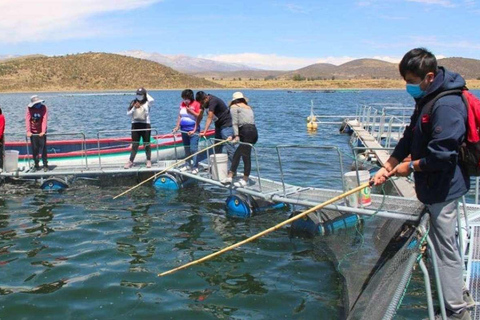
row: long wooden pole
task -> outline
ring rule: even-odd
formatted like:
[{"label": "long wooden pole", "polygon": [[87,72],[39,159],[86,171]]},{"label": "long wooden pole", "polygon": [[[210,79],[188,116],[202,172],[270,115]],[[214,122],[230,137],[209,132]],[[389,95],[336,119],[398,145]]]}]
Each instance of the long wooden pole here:
[{"label": "long wooden pole", "polygon": [[200,263],[206,261],[242,245],[250,242],[265,235],[274,231],[286,225],[311,213],[335,202],[350,195],[360,191],[365,188],[370,187],[370,181],[359,186],[331,199],[309,209],[270,228],[263,231],[255,235],[237,243],[220,250],[197,260],[188,263],[181,266],[159,274],[157,275],[160,277],[164,276],[189,267]]},{"label": "long wooden pole", "polygon": [[178,165],[195,156],[209,149],[213,148],[222,144],[228,142],[228,140],[222,140],[222,141],[212,145],[212,146],[203,149],[179,161],[173,164],[161,171],[155,174],[151,177],[143,181],[131,188],[112,198],[116,199],[120,197],[137,188],[147,182],[155,178],[159,175],[164,173],[170,169]]}]

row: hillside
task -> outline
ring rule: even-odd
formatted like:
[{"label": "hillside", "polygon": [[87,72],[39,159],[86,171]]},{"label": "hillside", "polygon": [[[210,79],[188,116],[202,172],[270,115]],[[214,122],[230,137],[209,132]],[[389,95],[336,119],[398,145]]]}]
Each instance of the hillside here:
[{"label": "hillside", "polygon": [[0,62],[0,91],[54,91],[87,90],[130,89],[143,86],[149,89],[192,88],[218,88],[222,85],[180,73],[170,68],[151,61],[113,54],[101,53],[84,53],[72,55],[53,57],[36,57],[12,59]]},{"label": "hillside", "polygon": [[214,71],[193,73],[192,75],[203,78],[207,79],[218,80],[222,79],[222,80],[245,79],[256,79],[254,80],[263,79],[272,79],[276,78],[281,75],[283,75],[286,71],[261,70],[260,70],[243,70],[239,71],[219,72]]},{"label": "hillside", "polygon": [[[387,79],[396,80],[401,79],[398,69],[398,64],[388,62],[374,59],[357,59],[338,66],[320,63],[311,65],[294,71],[288,72],[278,75],[279,78],[284,79],[302,80],[307,79],[313,80],[344,79]],[[447,58],[438,60],[439,65],[451,70],[459,73],[467,79],[480,79],[480,60],[463,58]],[[250,78],[248,72],[245,71],[244,78]]]},{"label": "hillside", "polygon": [[464,58],[455,57],[453,58],[438,59],[438,64],[445,67],[450,70],[452,70],[460,74],[467,79],[480,79],[480,60]]},{"label": "hillside", "polygon": [[330,79],[335,72],[338,67],[332,64],[322,63],[318,63],[294,71],[283,74],[281,78],[292,78],[297,75],[305,78],[314,79]]}]

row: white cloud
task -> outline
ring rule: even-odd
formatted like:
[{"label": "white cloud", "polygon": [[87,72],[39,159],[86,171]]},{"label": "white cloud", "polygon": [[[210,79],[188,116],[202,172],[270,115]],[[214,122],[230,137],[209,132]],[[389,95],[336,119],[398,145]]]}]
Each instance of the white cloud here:
[{"label": "white cloud", "polygon": [[448,0],[406,0],[409,2],[414,2],[421,3],[429,5],[437,5],[445,7],[455,7],[455,4]]},{"label": "white cloud", "polygon": [[305,14],[309,12],[303,7],[299,5],[291,3],[288,3],[283,5],[283,7],[284,7],[289,11],[293,13],[300,13]]},{"label": "white cloud", "polygon": [[100,18],[94,21],[90,19],[96,15],[116,11],[122,11],[136,9],[150,5],[161,0],[50,0],[46,1],[36,0],[0,0],[0,12],[2,12],[2,17],[0,20],[0,43],[35,42],[48,39],[54,40],[86,37],[100,33],[111,32],[112,30],[104,30],[103,22]]},{"label": "white cloud", "polygon": [[[357,57],[351,57],[347,56],[337,57],[332,56],[321,58],[304,58],[281,56],[274,54],[244,53],[239,54],[208,55],[198,56],[202,58],[229,63],[238,63],[262,69],[271,70],[293,70],[305,67],[312,64],[319,63],[328,63],[338,65],[357,59]],[[399,63],[400,58],[384,56],[382,57],[373,57],[371,58],[383,60],[390,62]]]}]

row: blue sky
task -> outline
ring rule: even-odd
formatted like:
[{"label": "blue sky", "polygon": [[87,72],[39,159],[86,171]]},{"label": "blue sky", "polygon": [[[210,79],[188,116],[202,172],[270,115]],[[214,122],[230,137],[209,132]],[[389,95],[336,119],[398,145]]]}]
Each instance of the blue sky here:
[{"label": "blue sky", "polygon": [[170,0],[0,0],[0,55],[19,55],[34,54],[59,55],[89,51],[104,52],[118,52],[130,50],[139,50],[169,55],[182,54],[228,62],[236,62],[267,69],[293,69],[317,62],[325,62],[339,64],[356,58],[377,58],[397,63],[408,49],[420,46],[426,47],[439,57],[457,56],[480,59],[480,0],[368,0],[306,1],[248,0],[238,1],[204,0],[200,1]]}]

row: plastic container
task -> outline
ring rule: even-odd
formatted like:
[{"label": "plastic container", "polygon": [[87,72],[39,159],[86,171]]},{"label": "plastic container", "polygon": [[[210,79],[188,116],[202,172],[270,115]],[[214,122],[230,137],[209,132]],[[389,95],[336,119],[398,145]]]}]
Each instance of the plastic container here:
[{"label": "plastic container", "polygon": [[[367,187],[362,190],[347,197],[347,205],[354,208],[367,206],[371,204],[370,189],[371,188]],[[358,186],[357,179],[357,171],[352,171],[344,174],[344,179],[347,191],[355,188]],[[360,181],[360,185],[365,183],[370,180],[370,175],[369,171],[365,170],[358,170],[358,176]]]},{"label": "plastic container", "polygon": [[18,161],[19,151],[15,150],[5,150],[4,153],[4,163],[3,170],[6,172],[13,172],[17,170],[18,170]]},{"label": "plastic container", "polygon": [[[228,176],[228,155],[224,153],[219,153],[214,155],[210,155],[209,161],[210,161],[212,177],[215,181],[216,180],[220,181],[224,179]],[[217,170],[218,168],[218,172],[217,174]]]}]

